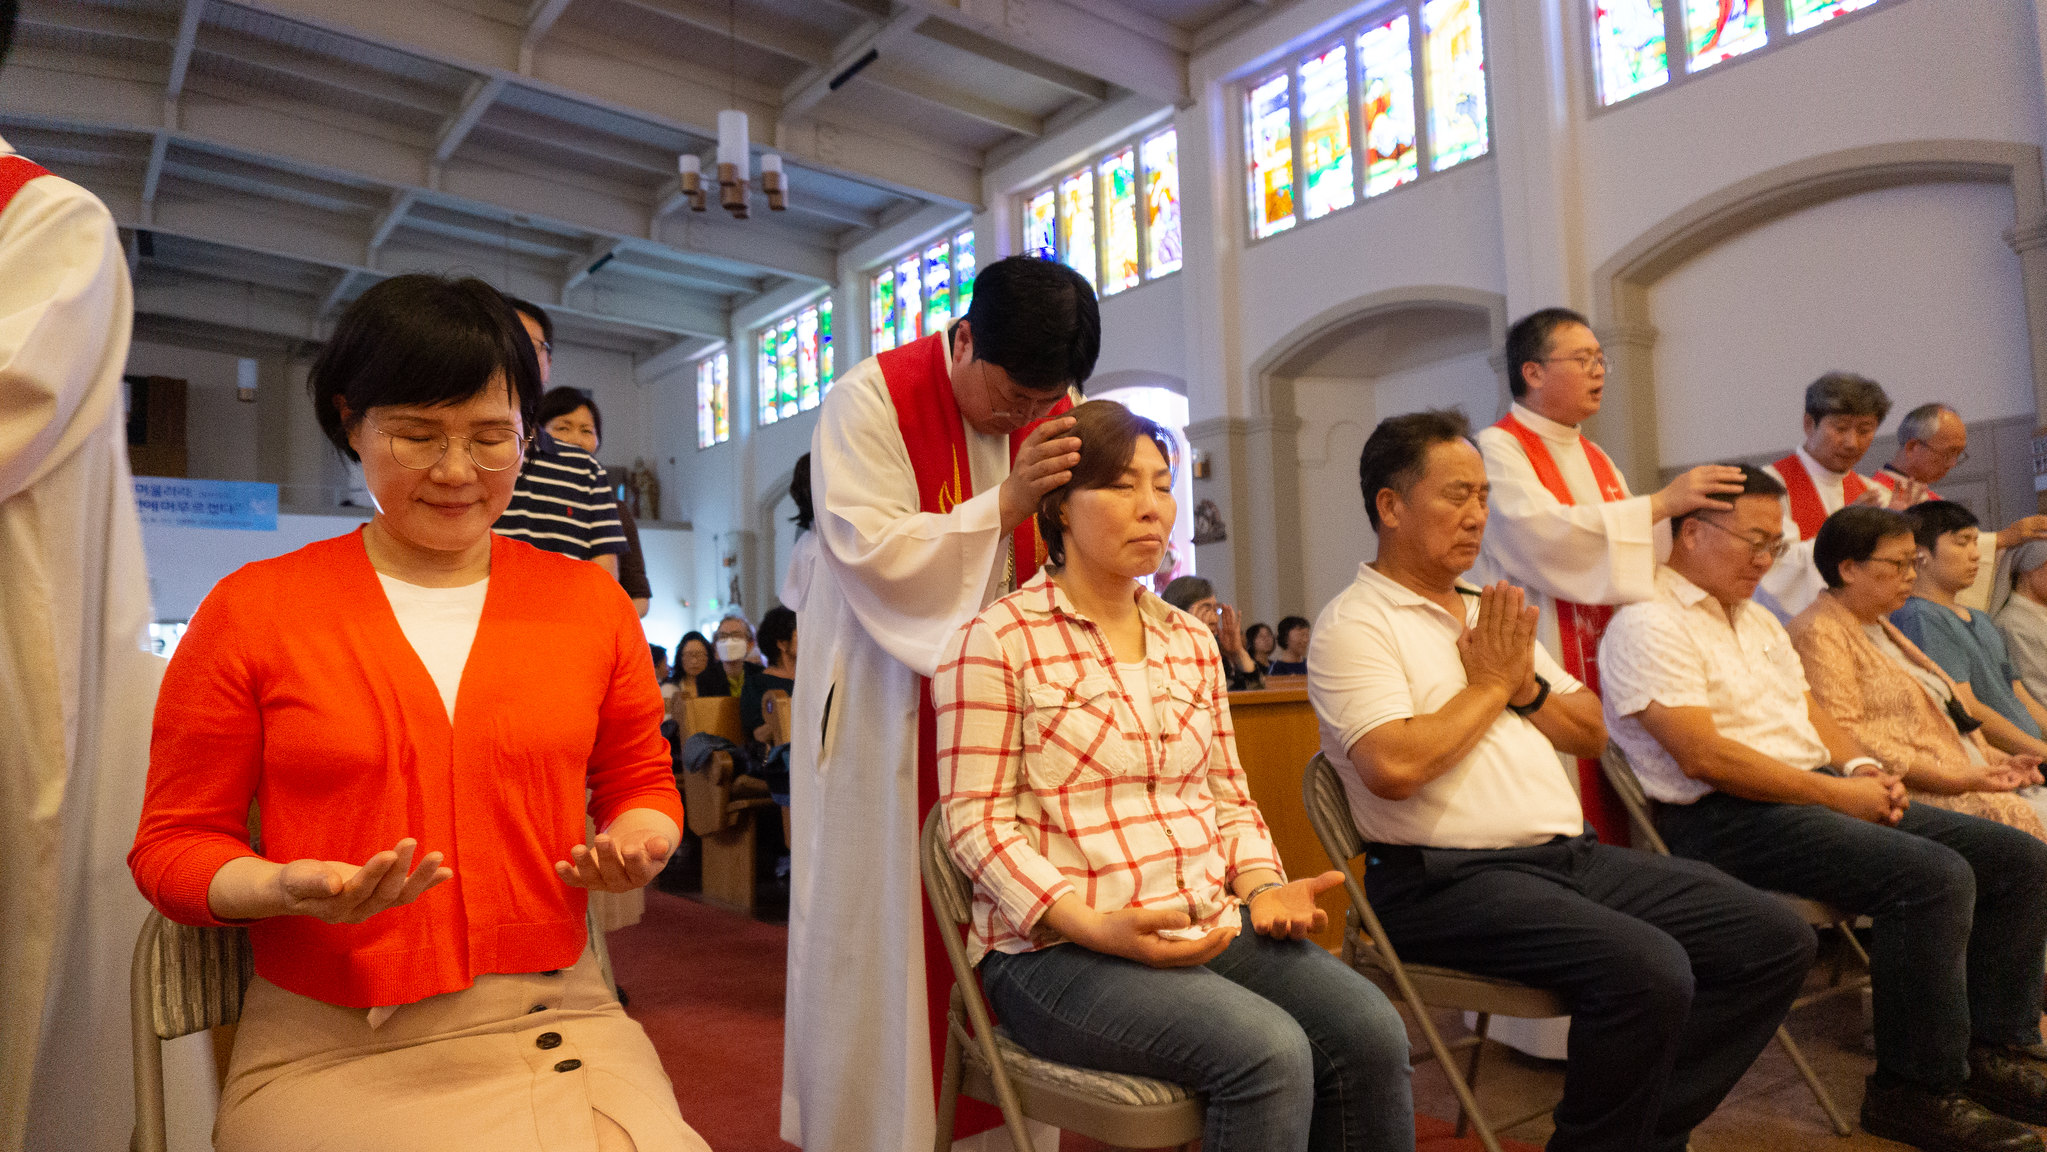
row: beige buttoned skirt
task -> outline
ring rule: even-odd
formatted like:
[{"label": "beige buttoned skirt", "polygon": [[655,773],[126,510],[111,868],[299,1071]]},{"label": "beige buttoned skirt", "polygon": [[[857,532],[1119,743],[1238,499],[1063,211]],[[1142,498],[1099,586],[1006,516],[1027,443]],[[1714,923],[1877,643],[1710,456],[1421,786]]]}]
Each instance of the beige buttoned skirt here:
[{"label": "beige buttoned skirt", "polygon": [[603,980],[592,951],[573,967],[554,974],[485,975],[470,988],[400,1007],[374,1030],[364,1009],[336,1006],[284,990],[258,977],[248,989],[214,1133],[218,1152],[454,1152],[467,1149],[498,1152],[709,1152],[706,1144],[682,1119],[669,1081],[644,1030],[627,1016]]}]

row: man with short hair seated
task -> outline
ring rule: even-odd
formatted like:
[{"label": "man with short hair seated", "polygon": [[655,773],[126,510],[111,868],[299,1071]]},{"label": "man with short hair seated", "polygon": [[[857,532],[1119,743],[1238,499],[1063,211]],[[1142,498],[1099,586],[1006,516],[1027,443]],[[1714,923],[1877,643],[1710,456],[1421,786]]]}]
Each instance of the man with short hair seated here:
[{"label": "man with short hair seated", "polygon": [[2047,845],[2016,829],[1906,799],[1904,784],[1873,758],[1814,701],[1790,638],[1772,614],[1750,598],[1785,546],[1782,485],[1758,469],[1743,468],[1743,488],[1731,511],[1699,511],[1678,519],[1655,597],[1619,611],[1600,650],[1606,725],[1661,811],[1660,829],[1674,853],[1713,864],[1759,888],[1807,896],[1874,920],[1872,959],[1877,1064],[1861,1110],[1865,1130],[1927,1150],[2041,1150],[2040,1138],[2018,1121],[2047,1123],[2047,1066],[2040,1043],[2043,967],[2047,959]]},{"label": "man with short hair seated", "polygon": [[1306,663],[1324,754],[1336,765],[1368,853],[1365,887],[1393,945],[1405,958],[1509,979],[1557,992],[1572,1008],[1564,1097],[1555,1110],[1551,1151],[1676,1152],[1737,1081],[1779,1026],[1813,958],[1814,934],[1781,903],[1706,866],[1601,844],[1586,829],[1574,789],[1557,753],[1598,757],[1606,742],[1597,700],[1536,644],[1536,610],[1504,581],[1479,591],[1458,578],[1476,562],[1487,518],[1488,476],[1461,412],[1418,412],[1383,421],[1364,445],[1359,474],[1379,552],[1314,623]]}]

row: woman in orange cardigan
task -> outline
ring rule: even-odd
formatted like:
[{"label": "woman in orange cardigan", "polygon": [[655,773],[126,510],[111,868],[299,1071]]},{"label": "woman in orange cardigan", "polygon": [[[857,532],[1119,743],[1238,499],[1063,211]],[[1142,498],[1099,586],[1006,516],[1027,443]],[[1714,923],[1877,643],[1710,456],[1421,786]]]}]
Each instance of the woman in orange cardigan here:
[{"label": "woman in orange cardigan", "polygon": [[[490,527],[508,503],[540,392],[535,352],[503,298],[481,281],[403,275],[374,287],[350,306],[312,372],[312,394],[328,437],[361,466],[378,511],[362,530],[233,572],[202,603],[169,666],[159,695],[143,818],[128,862],[143,893],[169,918],[192,925],[247,924],[257,959],[214,1132],[218,1149],[697,1150],[706,1146],[683,1121],[654,1049],[604,985],[585,933],[586,890],[629,891],[653,878],[678,840],[682,812],[659,727],[662,708],[638,619],[620,587],[600,568],[494,535]],[[258,844],[247,831],[252,800],[261,816]],[[602,831],[584,844],[586,810]]]},{"label": "woman in orange cardigan", "polygon": [[1804,668],[1813,698],[1887,770],[1902,777],[1913,800],[2014,826],[2046,841],[2047,834],[2033,808],[2013,790],[2039,781],[2039,761],[2033,756],[2009,756],[1987,745],[1974,714],[1980,707],[1966,686],[1958,686],[1888,621],[1888,616],[1910,595],[1917,553],[1910,525],[1899,513],[1867,506],[1850,506],[1827,518],[1814,541],[1814,561],[1828,588],[1787,627]]}]

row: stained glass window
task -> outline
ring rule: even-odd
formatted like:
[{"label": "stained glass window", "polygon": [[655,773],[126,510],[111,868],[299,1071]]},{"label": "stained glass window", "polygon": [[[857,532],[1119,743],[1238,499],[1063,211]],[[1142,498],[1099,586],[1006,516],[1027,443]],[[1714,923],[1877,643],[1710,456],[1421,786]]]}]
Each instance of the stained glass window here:
[{"label": "stained glass window", "polygon": [[1417,178],[1418,170],[1410,16],[1404,14],[1361,32],[1357,43],[1365,152],[1365,195],[1369,198]]},{"label": "stained glass window", "polygon": [[952,275],[949,243],[942,241],[925,251],[923,256],[925,321],[924,328],[927,333],[941,331],[951,317]]},{"label": "stained glass window", "polygon": [[1795,34],[1840,16],[1871,6],[1877,0],[1787,0],[1788,31]]},{"label": "stained glass window", "polygon": [[699,449],[728,441],[730,436],[729,401],[729,364],[727,354],[722,352],[697,362],[696,376],[699,442]]},{"label": "stained glass window", "polygon": [[953,314],[955,318],[962,317],[967,313],[971,303],[976,266],[974,242],[974,233],[970,230],[960,232],[953,240],[954,278],[956,288]]},{"label": "stained glass window", "polygon": [[[834,350],[832,336],[833,305],[828,296],[818,305],[820,394],[828,390],[835,376]],[[812,405],[805,404],[806,409]]]},{"label": "stained glass window", "polygon": [[1146,199],[1147,245],[1146,275],[1153,278],[1179,270],[1182,262],[1176,131],[1169,129],[1145,140],[1140,149]]},{"label": "stained glass window", "polygon": [[1091,171],[1084,169],[1069,176],[1059,182],[1060,220],[1062,259],[1087,279],[1091,286],[1097,286],[1094,179]]},{"label": "stained glass window", "polygon": [[1484,154],[1489,148],[1488,113],[1480,0],[1424,0],[1422,7],[1432,153],[1431,168],[1438,171]]},{"label": "stained glass window", "polygon": [[1764,46],[1767,41],[1762,0],[1686,0],[1686,26],[1688,49],[1689,71],[1696,72],[1719,62]]},{"label": "stained glass window", "polygon": [[1303,161],[1306,217],[1312,220],[1354,203],[1355,193],[1350,126],[1350,97],[1347,46],[1340,44],[1300,64]]},{"label": "stained glass window", "polygon": [[1046,259],[1056,259],[1056,202],[1054,190],[1047,188],[1033,196],[1027,203],[1025,247],[1026,254]]},{"label": "stained glass window", "polygon": [[799,410],[806,410],[816,406],[820,398],[818,310],[808,307],[796,317],[797,375],[796,403]]},{"label": "stained glass window", "polygon": [[759,422],[763,425],[775,423],[779,418],[779,407],[775,399],[779,383],[778,328],[771,325],[761,331],[755,382],[755,386],[759,399]]},{"label": "stained glass window", "polygon": [[919,258],[914,254],[899,262],[896,267],[896,291],[899,320],[897,344],[907,344],[923,336],[923,314],[921,302]]},{"label": "stained glass window", "polygon": [[793,317],[782,322],[777,343],[777,386],[774,397],[781,417],[794,416],[798,410],[797,397],[800,387],[797,321]]},{"label": "stained glass window", "polygon": [[1251,91],[1247,107],[1246,137],[1250,152],[1250,200],[1253,237],[1265,237],[1292,227],[1295,222],[1293,195],[1290,75],[1282,72],[1256,85]]},{"label": "stained glass window", "polygon": [[1663,0],[1598,0],[1594,7],[1601,102],[1610,104],[1665,84],[1669,78]]},{"label": "stained glass window", "polygon": [[878,353],[895,347],[898,322],[896,309],[894,277],[891,269],[885,269],[873,278],[870,305],[870,352]]},{"label": "stained glass window", "polygon": [[1099,166],[1103,203],[1103,278],[1101,289],[1104,295],[1112,295],[1140,283],[1135,150],[1127,147],[1104,159]]}]

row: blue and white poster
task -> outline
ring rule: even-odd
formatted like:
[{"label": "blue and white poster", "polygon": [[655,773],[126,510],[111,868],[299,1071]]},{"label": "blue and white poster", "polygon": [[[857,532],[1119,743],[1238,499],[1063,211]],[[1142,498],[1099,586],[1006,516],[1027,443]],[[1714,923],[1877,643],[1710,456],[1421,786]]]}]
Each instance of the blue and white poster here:
[{"label": "blue and white poster", "polygon": [[271,483],[135,476],[134,491],[141,522],[145,525],[266,531],[275,531],[278,526],[278,486]]}]

